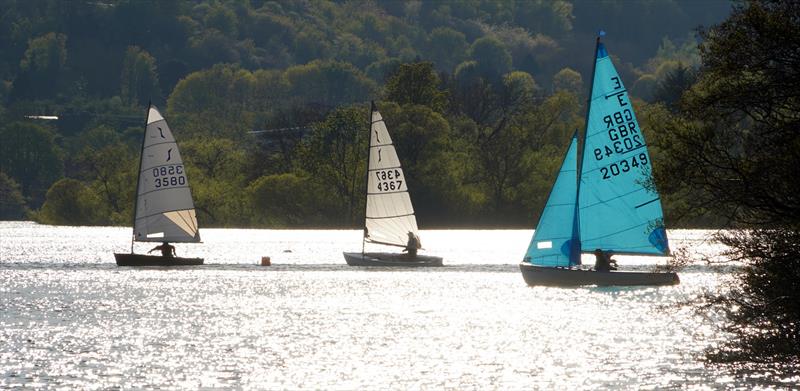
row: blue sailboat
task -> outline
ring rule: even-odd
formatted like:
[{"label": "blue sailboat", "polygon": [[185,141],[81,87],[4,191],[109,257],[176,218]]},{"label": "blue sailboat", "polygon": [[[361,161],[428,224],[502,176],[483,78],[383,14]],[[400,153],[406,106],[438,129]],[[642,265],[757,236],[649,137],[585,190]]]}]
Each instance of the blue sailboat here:
[{"label": "blue sailboat", "polygon": [[583,285],[666,285],[680,283],[676,273],[657,273],[609,270],[588,270],[579,268],[582,253],[643,255],[669,255],[669,248],[659,195],[652,185],[651,162],[644,139],[626,90],[599,36],[596,45],[593,78],[583,137],[584,143],[582,157],[578,160],[578,134],[573,135],[571,142],[520,269],[526,282],[530,285],[576,286]]}]

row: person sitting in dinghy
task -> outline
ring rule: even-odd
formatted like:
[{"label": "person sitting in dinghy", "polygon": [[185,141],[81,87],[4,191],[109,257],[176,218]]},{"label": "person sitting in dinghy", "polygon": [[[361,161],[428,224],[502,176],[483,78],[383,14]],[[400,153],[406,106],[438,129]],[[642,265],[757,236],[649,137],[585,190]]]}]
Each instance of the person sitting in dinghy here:
[{"label": "person sitting in dinghy", "polygon": [[148,254],[154,252],[152,251],[160,250],[162,254],[163,258],[164,257],[170,258],[176,256],[176,254],[175,247],[171,245],[167,242],[164,242],[160,245],[155,247],[148,252]]},{"label": "person sitting in dinghy", "polygon": [[594,252],[596,259],[595,268],[594,266],[595,271],[606,272],[613,270],[617,270],[617,264],[616,260],[612,259],[609,252],[605,252],[598,248]]},{"label": "person sitting in dinghy", "polygon": [[402,252],[407,252],[408,258],[416,258],[417,250],[421,248],[421,244],[418,236],[412,232],[408,232],[408,241],[406,247]]}]

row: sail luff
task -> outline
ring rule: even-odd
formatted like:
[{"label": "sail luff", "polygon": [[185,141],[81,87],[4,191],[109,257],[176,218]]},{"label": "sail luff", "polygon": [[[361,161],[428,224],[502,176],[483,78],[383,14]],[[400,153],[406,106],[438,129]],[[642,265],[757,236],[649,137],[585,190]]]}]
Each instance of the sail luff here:
[{"label": "sail luff", "polygon": [[[587,100],[582,142],[579,141],[580,152],[577,159],[576,192],[576,199],[573,226],[573,235],[576,239],[573,245],[570,261],[572,265],[581,265],[581,247],[582,249],[580,230],[581,223],[579,203],[581,186],[581,179],[583,166],[586,150],[586,142],[589,125],[589,119],[594,86],[594,82],[590,86],[589,94]],[[595,79],[597,61],[596,60],[601,46],[600,41],[605,32],[601,30],[596,38],[596,42],[592,66],[591,80]]]},{"label": "sail luff", "polygon": [[375,110],[375,100],[369,100],[369,124],[367,127],[368,134],[367,135],[367,164],[364,165],[364,227],[361,231],[361,254],[365,254],[364,253],[368,238],[367,225],[367,215],[369,208],[367,202],[369,195],[369,163],[372,159],[372,133],[373,117]]},{"label": "sail luff", "polygon": [[[136,189],[134,194],[138,198],[139,190],[139,185],[141,178],[142,165],[144,148],[146,139],[147,130],[147,126],[149,122],[150,110],[152,103],[151,101],[148,101],[148,107],[147,114],[145,120],[144,131],[142,137],[142,141],[140,149],[138,170],[137,172]],[[134,243],[136,238],[136,218],[138,211],[138,199],[136,199],[134,201],[134,208],[131,227],[132,227],[131,248],[131,254],[133,254],[134,247]]]}]

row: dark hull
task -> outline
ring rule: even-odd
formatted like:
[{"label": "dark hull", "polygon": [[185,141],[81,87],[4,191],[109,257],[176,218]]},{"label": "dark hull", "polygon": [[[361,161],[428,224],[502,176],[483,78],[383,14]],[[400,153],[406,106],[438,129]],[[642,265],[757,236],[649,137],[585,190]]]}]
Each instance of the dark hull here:
[{"label": "dark hull", "polygon": [[119,266],[181,266],[202,265],[204,261],[202,258],[191,258],[169,257],[157,256],[138,254],[123,254],[115,253],[116,264]]},{"label": "dark hull", "polygon": [[443,266],[443,259],[440,257],[418,255],[412,259],[405,254],[389,253],[350,253],[344,252],[344,257],[348,265],[353,266],[379,266],[402,267],[436,267]]},{"label": "dark hull", "polygon": [[524,262],[519,265],[525,282],[531,286],[563,286],[563,287],[588,285],[613,286],[671,285],[679,284],[679,276],[675,273],[661,273],[626,271],[617,271],[601,272],[584,270],[535,266]]}]

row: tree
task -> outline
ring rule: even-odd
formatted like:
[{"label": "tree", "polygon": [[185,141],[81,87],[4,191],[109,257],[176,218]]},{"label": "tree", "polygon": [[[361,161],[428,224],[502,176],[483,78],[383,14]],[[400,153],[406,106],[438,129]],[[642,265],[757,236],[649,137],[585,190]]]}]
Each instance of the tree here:
[{"label": "tree", "polygon": [[556,91],[563,90],[576,94],[581,94],[583,87],[583,82],[580,73],[568,67],[562,69],[553,76],[553,86]]},{"label": "tree", "polygon": [[0,170],[0,220],[19,220],[25,217],[27,210],[24,198],[17,183],[10,177]]},{"label": "tree", "polygon": [[471,59],[477,63],[478,70],[482,76],[487,77],[491,80],[509,72],[512,65],[512,58],[510,53],[503,43],[494,37],[487,36],[476,40],[470,47],[469,54]]},{"label": "tree", "polygon": [[435,73],[432,62],[421,62],[410,64],[402,64],[397,71],[388,81],[386,85],[386,93],[387,99],[401,104],[422,105],[426,106],[437,112],[443,112],[445,107],[447,96],[446,92],[439,90],[440,79]]},{"label": "tree", "polygon": [[430,32],[426,46],[428,55],[426,57],[431,59],[438,70],[450,73],[453,73],[455,67],[464,60],[464,55],[467,51],[469,46],[463,33],[454,30],[446,27],[438,27]]},{"label": "tree", "polygon": [[331,107],[362,101],[373,94],[377,86],[359,70],[349,63],[333,61],[321,61],[317,60],[307,64],[292,67],[286,70],[285,74],[290,86],[290,93],[305,102],[311,102]]},{"label": "tree", "polygon": [[66,35],[52,32],[30,40],[26,51],[19,65],[20,73],[13,83],[12,98],[46,98],[55,96],[63,82],[60,77],[66,68],[67,54],[66,43],[67,39]]},{"label": "tree", "polygon": [[800,201],[800,181],[796,179],[800,162],[800,58],[795,53],[800,44],[800,7],[792,0],[765,1],[756,0],[735,7],[733,14],[724,22],[703,32],[700,49],[703,65],[698,81],[684,96],[685,118],[676,118],[655,134],[665,136],[656,143],[672,157],[659,177],[669,190],[683,192],[690,208],[704,208],[727,219],[737,230],[720,232],[716,237],[729,247],[728,257],[746,262],[739,284],[717,299],[728,311],[732,322],[728,330],[738,336],[735,345],[719,358],[738,360],[760,360],[796,361],[800,355],[800,244]]},{"label": "tree", "polygon": [[99,201],[92,191],[81,182],[74,179],[65,178],[58,181],[48,190],[45,203],[37,214],[37,221],[48,224],[61,225],[95,225],[104,223]]},{"label": "tree", "polygon": [[63,165],[60,155],[60,151],[55,142],[55,134],[46,128],[28,123],[20,122],[15,122],[0,128],[0,137],[3,141],[0,145],[0,165],[5,173],[15,179],[21,186],[23,194],[31,198],[31,206],[36,208],[40,205],[49,186],[62,175]]},{"label": "tree", "polygon": [[127,103],[133,105],[145,106],[150,100],[161,101],[159,86],[158,75],[156,69],[156,61],[149,53],[136,46],[130,46],[126,51],[122,67],[121,84],[120,93],[123,100]]},{"label": "tree", "polygon": [[343,213],[338,217],[339,223],[354,225],[363,218],[361,205],[365,202],[363,194],[366,164],[368,136],[368,115],[364,107],[350,106],[337,109],[331,112],[324,121],[313,126],[311,133],[300,147],[299,156],[300,166],[320,188],[332,195],[333,199]]}]

